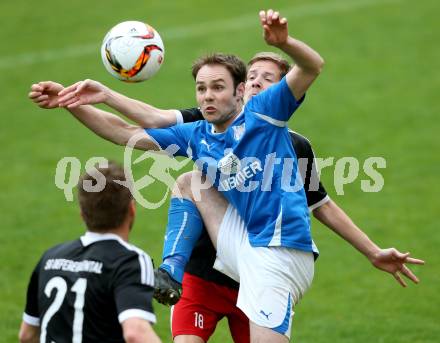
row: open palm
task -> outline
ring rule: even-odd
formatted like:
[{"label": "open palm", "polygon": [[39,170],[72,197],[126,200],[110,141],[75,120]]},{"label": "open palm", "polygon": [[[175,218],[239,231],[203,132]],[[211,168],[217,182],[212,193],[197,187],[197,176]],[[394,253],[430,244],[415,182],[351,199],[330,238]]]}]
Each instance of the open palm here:
[{"label": "open palm", "polygon": [[405,264],[417,264],[419,265],[424,264],[424,261],[422,260],[409,257],[410,253],[402,253],[397,250],[393,248],[388,249],[383,249],[377,254],[374,257],[371,261],[374,266],[379,269],[392,274],[395,278],[403,287],[407,286],[405,282],[402,278],[400,274],[404,275],[412,281],[418,284],[419,280],[413,273]]},{"label": "open palm", "polygon": [[266,11],[268,12],[262,11],[259,13],[260,17],[260,21],[263,28],[263,36],[267,44],[278,47],[286,42],[288,37],[288,33],[287,18],[279,18],[279,12],[273,12],[272,10]]}]

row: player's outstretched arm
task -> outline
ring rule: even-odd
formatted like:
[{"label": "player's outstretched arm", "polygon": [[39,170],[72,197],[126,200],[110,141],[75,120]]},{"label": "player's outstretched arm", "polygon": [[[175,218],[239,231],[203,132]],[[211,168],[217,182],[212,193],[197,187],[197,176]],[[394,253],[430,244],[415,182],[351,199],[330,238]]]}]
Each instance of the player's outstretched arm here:
[{"label": "player's outstretched arm", "polygon": [[411,258],[409,253],[402,253],[394,248],[384,249],[380,248],[373,242],[369,238],[362,230],[358,228],[346,213],[334,202],[330,200],[313,211],[314,216],[320,221],[348,242],[359,251],[366,256],[375,267],[383,271],[390,273],[404,287],[408,286],[401,276],[403,275],[412,281],[418,283],[418,279],[405,264],[424,264],[423,260]]},{"label": "player's outstretched arm", "polygon": [[291,57],[295,63],[293,67],[286,76],[286,80],[294,96],[298,100],[302,97],[320,73],[324,65],[324,60],[316,51],[304,43],[288,35],[288,23],[286,18],[280,16],[279,12],[271,10],[259,12],[260,20],[263,30],[263,36],[267,44],[274,46],[280,49]]},{"label": "player's outstretched arm", "polygon": [[149,322],[143,319],[137,318],[130,318],[122,322],[123,334],[125,342],[130,343],[145,343],[143,342],[160,343],[161,341],[157,335]]},{"label": "player's outstretched arm", "polygon": [[176,124],[176,110],[163,110],[137,100],[125,96],[115,91],[96,81],[87,79],[76,83],[60,91],[59,96],[63,107],[73,108],[84,105],[103,103],[109,106],[128,118],[132,120],[144,128],[156,128],[167,127]]},{"label": "player's outstretched arm", "polygon": [[118,145],[126,145],[133,138],[135,138],[136,143],[134,147],[141,150],[160,150],[154,141],[145,133],[144,129],[139,126],[129,124],[114,114],[101,110],[90,105],[84,105],[72,108],[66,108],[72,115],[92,131],[101,137]]},{"label": "player's outstretched arm", "polygon": [[[126,145],[134,135],[138,135],[135,147],[144,150],[158,150],[157,146],[144,131],[141,127],[129,124],[114,114],[101,110],[90,105],[78,106],[68,109],[75,117],[87,127],[98,135],[118,145]],[[45,81],[32,85],[29,97],[35,104],[42,108],[48,109],[61,107],[62,101],[58,93],[64,89],[63,85],[52,81]]]}]

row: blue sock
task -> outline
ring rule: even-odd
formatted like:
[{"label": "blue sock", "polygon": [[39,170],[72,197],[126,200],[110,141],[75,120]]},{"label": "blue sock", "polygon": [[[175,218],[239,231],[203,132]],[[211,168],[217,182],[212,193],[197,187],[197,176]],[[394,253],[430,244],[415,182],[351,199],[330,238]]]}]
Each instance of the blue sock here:
[{"label": "blue sock", "polygon": [[168,221],[163,250],[163,262],[160,268],[168,272],[173,279],[182,284],[183,275],[185,267],[191,255],[193,249],[201,234],[203,227],[202,219],[198,210],[194,203],[187,199],[175,198],[171,198],[171,201],[168,216]]}]

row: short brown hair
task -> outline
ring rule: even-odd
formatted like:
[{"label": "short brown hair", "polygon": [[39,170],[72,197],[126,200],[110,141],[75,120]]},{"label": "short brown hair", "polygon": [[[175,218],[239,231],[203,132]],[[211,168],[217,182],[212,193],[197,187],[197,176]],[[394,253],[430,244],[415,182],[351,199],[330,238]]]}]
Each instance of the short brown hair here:
[{"label": "short brown hair", "polygon": [[[97,167],[82,175],[78,184],[78,198],[83,218],[87,227],[91,231],[98,231],[102,232],[108,229],[118,228],[126,219],[130,203],[133,199],[129,188],[114,181],[126,181],[123,168],[114,162],[109,162],[107,168]],[[105,180],[105,188],[98,192],[92,192],[87,190],[87,183],[83,181],[91,181],[91,185],[94,186],[98,183],[97,179],[102,177],[98,172],[104,176]]]},{"label": "short brown hair", "polygon": [[231,54],[215,53],[203,56],[199,58],[193,63],[192,68],[192,75],[195,81],[198,73],[201,68],[206,65],[221,65],[225,67],[230,73],[232,77],[234,84],[234,89],[241,83],[246,81],[246,76],[247,72],[245,63],[238,57]]},{"label": "short brown hair", "polygon": [[262,52],[255,54],[249,62],[248,61],[247,67],[249,68],[255,63],[259,61],[270,61],[274,63],[278,66],[280,73],[280,79],[284,77],[288,72],[291,68],[291,66],[289,62],[279,54],[272,52]]}]

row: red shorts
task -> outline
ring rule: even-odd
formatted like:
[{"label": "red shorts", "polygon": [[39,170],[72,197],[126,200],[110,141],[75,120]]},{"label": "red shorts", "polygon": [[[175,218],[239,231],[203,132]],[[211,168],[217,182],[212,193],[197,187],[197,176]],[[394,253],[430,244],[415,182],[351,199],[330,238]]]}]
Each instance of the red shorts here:
[{"label": "red shorts", "polygon": [[182,284],[183,290],[182,296],[178,303],[173,307],[171,325],[173,338],[179,335],[194,335],[200,337],[206,342],[214,331],[218,321],[225,317],[227,318],[231,334],[235,343],[250,343],[249,323],[248,319],[245,315],[236,305],[238,290],[219,285],[213,282],[207,281],[191,274],[185,273]]}]

